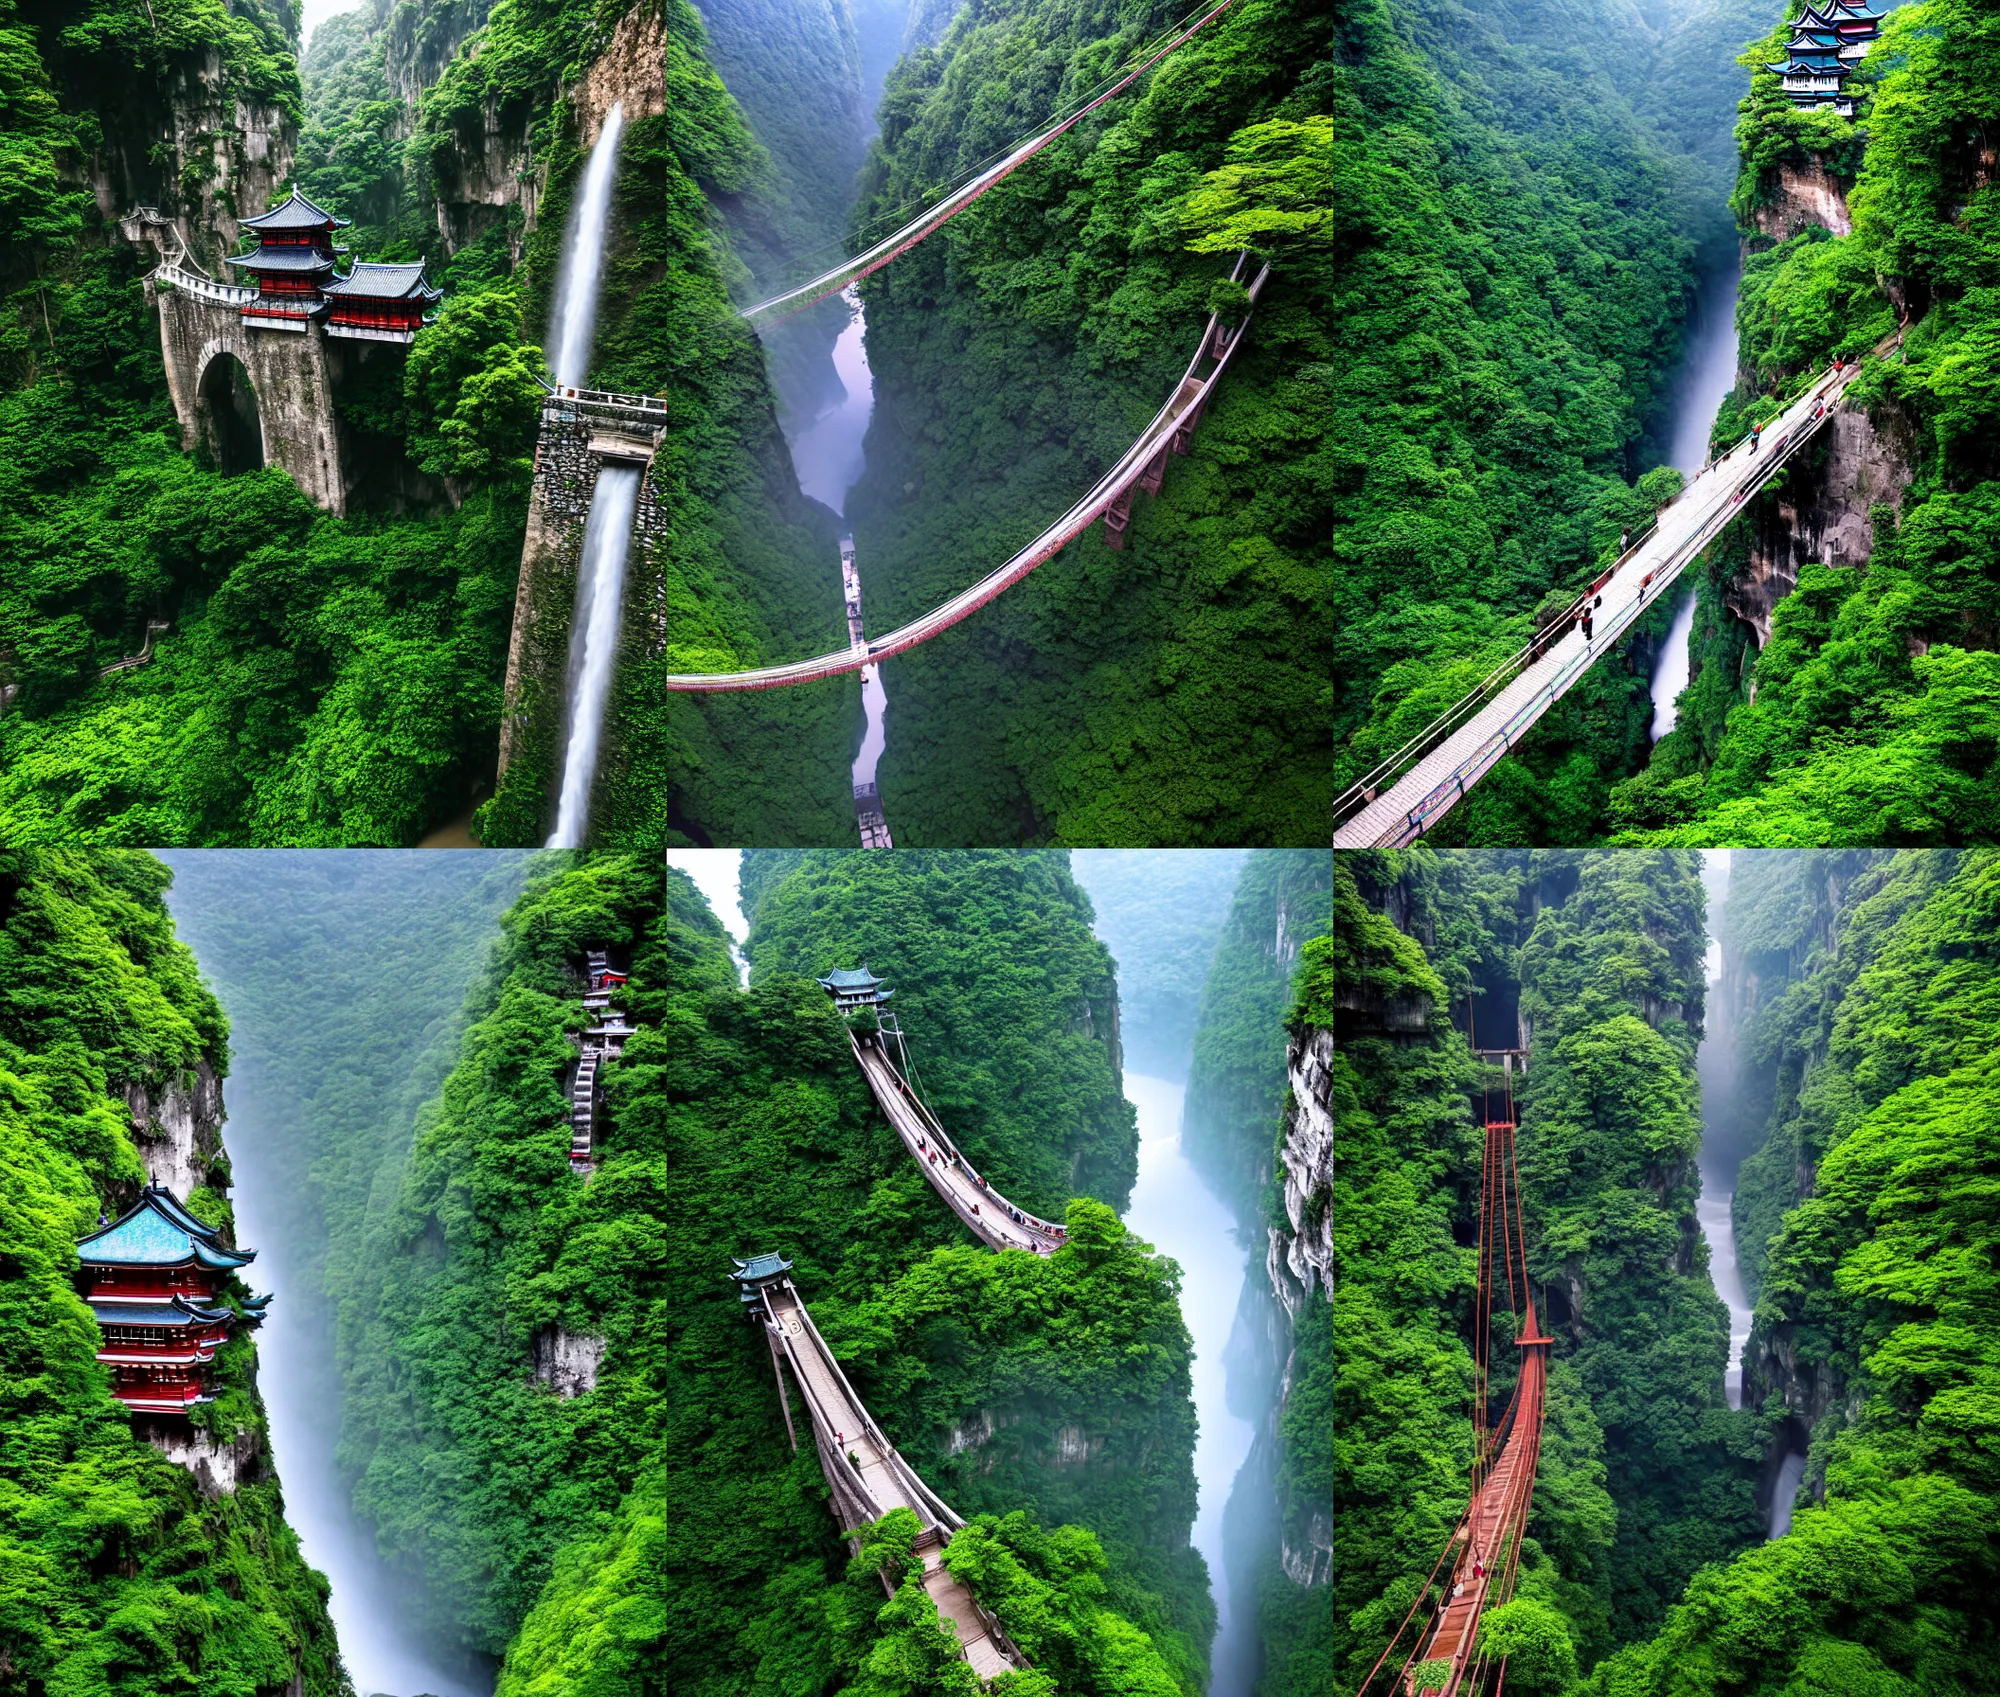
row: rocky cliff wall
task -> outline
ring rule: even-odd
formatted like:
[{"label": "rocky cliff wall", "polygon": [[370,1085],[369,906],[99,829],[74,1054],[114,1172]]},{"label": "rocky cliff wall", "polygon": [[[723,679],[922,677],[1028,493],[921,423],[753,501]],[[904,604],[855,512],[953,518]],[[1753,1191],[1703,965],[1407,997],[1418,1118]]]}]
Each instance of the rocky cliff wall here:
[{"label": "rocky cliff wall", "polygon": [[1873,550],[1873,509],[1880,505],[1898,511],[1914,471],[1915,437],[1908,420],[1892,406],[1868,410],[1843,403],[1776,493],[1759,497],[1752,518],[1747,568],[1723,584],[1723,604],[1754,631],[1760,649],[1770,641],[1772,609],[1795,587],[1801,566],[1809,561],[1849,567],[1865,567]]},{"label": "rocky cliff wall", "polygon": [[1285,1225],[1269,1227],[1268,1268],[1272,1285],[1293,1320],[1316,1291],[1331,1299],[1333,1138],[1332,1089],[1334,1038],[1331,1028],[1308,1029],[1292,1038],[1288,1053],[1289,1094],[1278,1155]]},{"label": "rocky cliff wall", "polygon": [[[1795,588],[1801,566],[1809,562],[1865,567],[1873,548],[1872,510],[1878,505],[1898,508],[1913,474],[1915,444],[1910,422],[1891,406],[1868,409],[1843,403],[1777,493],[1757,497],[1751,517],[1747,567],[1722,585],[1722,604],[1753,631],[1760,650],[1770,642],[1772,609]],[[1752,213],[1753,234],[1780,243],[1813,226],[1844,237],[1853,231],[1843,182],[1817,160],[1780,165],[1775,194]],[[1749,382],[1749,373],[1739,373],[1739,385]]]},{"label": "rocky cliff wall", "polygon": [[292,171],[298,136],[296,123],[280,106],[239,97],[229,86],[219,54],[211,51],[176,64],[154,98],[106,98],[101,109],[102,140],[85,164],[86,183],[108,228],[139,203],[179,216],[197,260],[216,275],[222,255],[241,251],[240,218],[261,211],[284,190]]}]

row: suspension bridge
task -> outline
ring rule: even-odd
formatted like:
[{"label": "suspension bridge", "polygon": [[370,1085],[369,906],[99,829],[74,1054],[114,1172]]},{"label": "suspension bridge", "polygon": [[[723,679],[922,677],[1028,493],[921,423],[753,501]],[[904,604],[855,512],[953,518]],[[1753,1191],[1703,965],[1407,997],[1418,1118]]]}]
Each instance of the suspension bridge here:
[{"label": "suspension bridge", "polygon": [[[1508,1083],[1501,1112],[1485,1114],[1479,1229],[1478,1299],[1475,1318],[1474,1459],[1468,1503],[1399,1625],[1356,1694],[1362,1697],[1499,1697],[1505,1685],[1505,1660],[1481,1644],[1480,1627],[1486,1612],[1510,1600],[1517,1585],[1521,1542],[1531,1509],[1543,1427],[1550,1338],[1541,1332],[1528,1271],[1515,1156],[1515,1119],[1511,1082],[1516,1051],[1478,1052],[1482,1060],[1503,1065]],[[1495,1342],[1512,1343],[1516,1373],[1511,1395],[1498,1420],[1490,1420]],[[1495,1339],[1495,1319],[1512,1322],[1512,1339]],[[1404,1659],[1385,1679],[1399,1649]]]},{"label": "suspension bridge", "polygon": [[[664,681],[670,690],[697,692],[768,689],[800,684],[859,669],[914,648],[982,608],[1054,556],[1097,521],[1104,521],[1111,544],[1120,548],[1136,493],[1158,494],[1170,455],[1187,453],[1204,410],[1248,330],[1250,314],[1232,328],[1211,315],[1194,356],[1170,396],[1125,454],[1077,503],[1013,557],[958,594],[891,633],[803,661],[729,673],[669,674]],[[1269,265],[1260,268],[1246,290],[1253,307],[1269,276]],[[1239,257],[1231,279],[1239,281],[1246,263]]]},{"label": "suspension bridge", "polygon": [[[811,1415],[814,1441],[843,1535],[850,1537],[895,1508],[909,1508],[921,1526],[913,1552],[922,1560],[922,1584],[981,1681],[1029,1666],[993,1615],[942,1564],[949,1537],[965,1523],[901,1457],[853,1390],[814,1324],[790,1277],[791,1263],[779,1255],[766,1254],[734,1262],[743,1302],[767,1333],[786,1426],[795,1451],[798,1444],[784,1372],[788,1366]],[[955,1215],[989,1248],[1047,1255],[1066,1242],[1066,1230],[1013,1205],[966,1161],[927,1104],[904,1076],[909,1061],[896,1017],[886,1006],[895,994],[864,965],[819,979],[843,1016],[865,1010],[876,1022],[875,1030],[848,1030],[851,1050],[872,1095],[917,1167]],[[901,1070],[888,1051],[891,1040],[905,1052]]]},{"label": "suspension bridge", "polygon": [[1096,110],[1136,82],[1142,75],[1221,16],[1236,0],[1222,0],[1202,15],[1171,33],[1166,40],[1134,61],[1127,70],[1070,115],[1052,120],[945,198],[857,256],[848,258],[809,282],[741,310],[740,317],[760,327],[810,307],[881,269],[943,226]]},{"label": "suspension bridge", "polygon": [[[798,1440],[784,1378],[788,1366],[809,1412],[816,1451],[831,1492],[833,1511],[850,1541],[863,1528],[898,1508],[911,1510],[920,1525],[913,1553],[922,1563],[922,1586],[955,1636],[965,1659],[983,1682],[1029,1666],[996,1620],[942,1563],[947,1544],[964,1522],[910,1467],[869,1414],[818,1331],[790,1275],[792,1264],[776,1254],[735,1261],[735,1278],[750,1316],[762,1325],[771,1353],[787,1429],[796,1452]],[[884,1589],[894,1589],[885,1573]]]},{"label": "suspension bridge", "polygon": [[[1248,328],[1249,311],[1232,327],[1211,315],[1194,356],[1166,402],[1118,462],[1079,501],[1014,556],[953,597],[883,637],[867,640],[855,629],[849,647],[802,661],[725,673],[669,674],[665,687],[682,693],[708,693],[792,686],[862,669],[923,643],[981,609],[1102,519],[1112,548],[1121,549],[1136,493],[1159,493],[1170,454],[1187,454],[1203,411]],[[1129,69],[1072,114],[1055,120],[890,236],[804,285],[744,309],[739,316],[757,326],[772,323],[843,290],[915,247],[1227,11],[1236,0],[1222,0],[1137,59]],[[1252,309],[1270,274],[1265,264],[1247,287]],[[1249,256],[1239,254],[1230,280],[1241,281]]]},{"label": "suspension bridge", "polygon": [[[1832,414],[1860,367],[1857,363],[1829,366],[1781,414],[1710,462],[1570,607],[1449,709],[1336,799],[1334,847],[1403,847],[1425,834],[1483,778],[1740,514],[1743,502],[1801,450]],[[1900,339],[1892,336],[1878,354]]]}]

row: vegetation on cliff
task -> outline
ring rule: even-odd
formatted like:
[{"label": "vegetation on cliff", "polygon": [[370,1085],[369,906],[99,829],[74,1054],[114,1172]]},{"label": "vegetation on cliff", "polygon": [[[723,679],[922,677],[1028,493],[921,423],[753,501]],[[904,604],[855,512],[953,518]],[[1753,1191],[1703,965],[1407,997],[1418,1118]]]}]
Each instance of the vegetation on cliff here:
[{"label": "vegetation on cliff", "polygon": [[[1806,946],[1750,1063],[1773,1087],[1760,1190],[1784,1208],[1772,1231],[1766,1204],[1739,1211],[1736,1232],[1762,1273],[1746,1385],[1774,1424],[1811,1425],[1806,1490],[1787,1536],[1698,1575],[1656,1638],[1603,1666],[1592,1689],[1609,1697],[1764,1697],[1793,1691],[1970,1694],[1994,1688],[2000,1664],[1989,1591],[2000,1556],[1995,1473],[1994,1259],[2000,1228],[1991,1182],[1993,1121],[2000,1108],[2000,861],[1991,854],[1737,855],[1729,894],[1760,910],[1764,928],[1788,925],[1773,892],[1807,916]],[[1778,1163],[1791,1185],[1778,1197]]]},{"label": "vegetation on cliff", "polygon": [[[0,1158],[8,1174],[0,1214],[0,1662],[10,1689],[85,1697],[149,1697],[168,1689],[252,1697],[299,1682],[307,1697],[351,1697],[326,1612],[324,1580],[307,1568],[284,1516],[253,1381],[254,1344],[240,1331],[217,1356],[216,1402],[196,1411],[198,1423],[225,1444],[240,1442],[248,1455],[235,1490],[209,1499],[187,1472],[138,1436],[97,1360],[98,1325],[74,1290],[76,1240],[135,1199],[146,1175],[133,1132],[128,1086],[154,1094],[226,1065],[227,1024],[166,914],[166,869],[143,854],[40,849],[0,853]],[[186,1200],[203,1219],[229,1224],[226,1158],[208,1163],[208,1185]]]}]

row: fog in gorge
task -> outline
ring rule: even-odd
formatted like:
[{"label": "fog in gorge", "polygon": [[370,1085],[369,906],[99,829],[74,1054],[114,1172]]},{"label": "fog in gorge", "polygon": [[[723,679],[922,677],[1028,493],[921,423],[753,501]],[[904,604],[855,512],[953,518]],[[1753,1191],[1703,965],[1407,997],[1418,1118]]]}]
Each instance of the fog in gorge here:
[{"label": "fog in gorge", "polygon": [[[1754,851],[1703,850],[1703,881],[1708,897],[1707,999],[1703,1038],[1696,1057],[1701,1090],[1703,1133],[1698,1160],[1701,1183],[1696,1215],[1710,1254],[1711,1281],[1729,1313],[1730,1335],[1725,1387],[1730,1408],[1743,1406],[1743,1353],[1751,1333],[1752,1309],[1740,1272],[1732,1210],[1739,1170],[1748,1151],[1751,1134],[1739,1096],[1737,1040],[1742,1011],[1732,1006],[1720,939],[1733,857]],[[1767,1481],[1770,1493],[1766,1506],[1768,1537],[1786,1536],[1791,1525],[1794,1498],[1804,1473],[1806,1455],[1795,1450],[1784,1455]]]},{"label": "fog in gorge", "polygon": [[[288,1519],[310,1564],[326,1575],[342,1657],[360,1697],[491,1697],[495,1670],[478,1658],[451,1656],[426,1643],[411,1618],[412,1580],[378,1549],[373,1531],[354,1511],[350,1481],[337,1460],[343,1393],[336,1338],[336,1305],[326,1289],[330,1205],[316,1165],[359,1167],[361,1188],[389,1198],[416,1112],[439,1089],[453,1059],[465,993],[520,879],[522,856],[506,852],[172,851],[161,854],[176,874],[168,906],[231,1022],[224,1130],[238,1242],[257,1250],[249,1284],[275,1296],[258,1338],[258,1379]],[[346,991],[349,973],[362,983],[384,958],[401,965],[406,997],[392,1009]],[[319,1140],[343,1117],[352,1129],[331,1151]],[[377,1152],[388,1156],[370,1180],[367,1163]]]},{"label": "fog in gorge", "polygon": [[1278,1546],[1273,1430],[1283,1355],[1281,1313],[1263,1273],[1264,1222],[1242,1217],[1183,1150],[1184,1089],[1191,1064],[1201,984],[1245,857],[1242,851],[1076,850],[1072,869],[1097,911],[1095,930],[1116,960],[1125,1053],[1124,1090],[1138,1113],[1139,1175],[1124,1219],[1130,1230],[1181,1266],[1181,1309],[1193,1342],[1193,1392],[1199,1426],[1194,1464],[1199,1495],[1192,1542],[1207,1563],[1217,1613],[1209,1697],[1251,1697],[1263,1666],[1255,1580]]}]

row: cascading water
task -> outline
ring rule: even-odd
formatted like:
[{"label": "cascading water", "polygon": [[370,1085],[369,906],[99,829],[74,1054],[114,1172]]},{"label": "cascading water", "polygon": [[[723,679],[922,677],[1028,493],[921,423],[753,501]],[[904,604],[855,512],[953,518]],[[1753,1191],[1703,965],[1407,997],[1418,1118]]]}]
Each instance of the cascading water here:
[{"label": "cascading water", "polygon": [[637,467],[606,465],[598,475],[587,523],[569,654],[567,730],[556,826],[546,846],[572,849],[582,844],[619,640],[626,564],[641,475]]},{"label": "cascading water", "polygon": [[[579,848],[583,839],[618,646],[626,562],[641,473],[631,466],[605,465],[594,486],[579,572],[566,682],[565,731],[557,819],[548,847]],[[559,387],[581,386],[592,351],[618,149],[624,125],[622,103],[613,104],[593,149],[567,226],[548,356]]]},{"label": "cascading water", "polygon": [[622,103],[614,103],[594,146],[566,228],[563,260],[559,275],[553,320],[554,346],[548,350],[550,365],[559,386],[580,387],[586,374],[593,344],[618,146],[624,125]]},{"label": "cascading water", "polygon": [[[1735,307],[1741,272],[1733,265],[1707,277],[1696,301],[1695,330],[1681,375],[1670,453],[1671,464],[1691,478],[1706,463],[1715,419],[1736,378]],[[1655,664],[1650,687],[1655,710],[1650,734],[1656,743],[1675,727],[1677,698],[1687,684],[1690,671],[1689,647],[1697,598],[1691,585],[1683,593],[1667,640]]]},{"label": "cascading water", "polygon": [[[1704,1035],[1697,1056],[1703,1113],[1703,1136],[1698,1158],[1701,1187],[1697,1203],[1697,1222],[1709,1248],[1711,1279],[1729,1314],[1729,1352],[1724,1389],[1731,1409],[1743,1406],[1743,1357],[1752,1329],[1752,1312],[1739,1267],[1733,1224],[1733,1195],[1744,1150],[1736,1100],[1736,1012],[1723,1004],[1726,994],[1718,923],[1726,902],[1731,850],[1707,850],[1703,852],[1703,880],[1708,893],[1709,937],[1706,967],[1708,990]],[[1790,1529],[1794,1497],[1804,1473],[1806,1457],[1794,1450],[1781,1458],[1767,1510],[1769,1537],[1783,1537]]]}]

